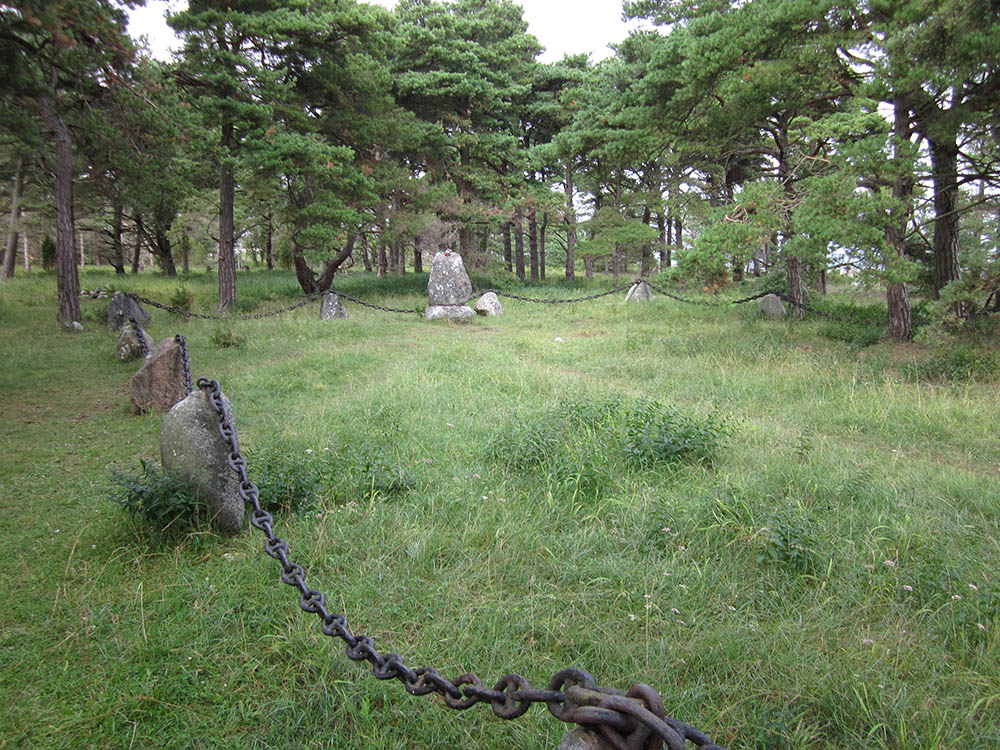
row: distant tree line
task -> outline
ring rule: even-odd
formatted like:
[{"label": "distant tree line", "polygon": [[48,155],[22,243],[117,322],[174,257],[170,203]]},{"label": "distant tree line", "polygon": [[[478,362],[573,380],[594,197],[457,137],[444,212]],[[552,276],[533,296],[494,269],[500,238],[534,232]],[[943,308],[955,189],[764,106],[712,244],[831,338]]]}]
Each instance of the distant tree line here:
[{"label": "distant tree line", "polygon": [[832,0],[627,0],[623,11],[656,27],[626,38],[609,60],[593,63],[581,55],[546,64],[518,6],[509,0],[404,0],[392,11],[347,0],[194,0],[167,20],[183,40],[183,50],[171,64],[150,59],[127,34],[124,8],[107,0],[33,0],[0,7],[0,161],[5,169],[9,215],[1,278],[16,271],[19,232],[31,215],[54,234],[60,321],[80,319],[77,264],[86,227],[91,257],[134,274],[143,248],[169,276],[196,258],[218,270],[220,311],[236,301],[238,263],[289,264],[307,294],[327,289],[337,272],[356,263],[381,274],[424,269],[428,252],[452,245],[475,267],[497,262],[521,279],[542,280],[556,265],[562,275],[665,271],[712,290],[751,276],[772,275],[799,304],[833,272],[857,275],[886,288],[891,339],[910,337],[910,290],[951,301],[957,310],[1000,295],[1000,5],[986,0],[919,0],[836,2]]}]

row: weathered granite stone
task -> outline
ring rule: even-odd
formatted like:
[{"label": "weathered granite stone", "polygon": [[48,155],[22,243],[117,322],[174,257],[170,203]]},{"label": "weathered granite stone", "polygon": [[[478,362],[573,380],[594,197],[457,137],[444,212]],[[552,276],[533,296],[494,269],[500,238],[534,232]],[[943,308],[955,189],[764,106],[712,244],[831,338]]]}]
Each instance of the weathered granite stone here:
[{"label": "weathered granite stone", "polygon": [[[206,501],[215,524],[223,533],[236,533],[243,528],[245,505],[239,496],[237,475],[228,464],[229,446],[219,433],[217,415],[206,393],[200,390],[195,391],[172,407],[164,417],[160,435],[161,459],[164,472],[182,476],[197,486],[202,499]],[[223,395],[223,400],[232,417],[228,399]]]},{"label": "weathered granite stone", "polygon": [[472,292],[472,286],[460,255],[452,251],[446,251],[435,254],[431,267],[428,284],[429,306],[448,306],[461,305],[470,299]]},{"label": "weathered granite stone", "polygon": [[325,292],[322,297],[320,314],[319,319],[322,321],[333,319],[348,318],[348,313],[340,298],[339,294],[332,292]]},{"label": "weathered granite stone", "polygon": [[117,344],[117,356],[120,361],[129,361],[142,358],[144,355],[143,342],[146,350],[152,352],[154,344],[150,335],[144,330],[140,328],[138,334],[133,326],[129,325],[122,328],[119,332]]},{"label": "weathered granite stone", "polygon": [[475,317],[476,313],[472,308],[462,305],[429,305],[425,310],[425,318],[428,320],[449,319],[456,320],[462,320]]},{"label": "weathered granite stone", "polygon": [[139,370],[133,375],[131,383],[131,411],[137,414],[152,411],[166,412],[175,404],[184,399],[187,395],[184,383],[182,360],[179,346],[174,338],[167,338],[160,342],[144,360]]},{"label": "weathered granite stone", "polygon": [[654,297],[651,287],[646,281],[639,281],[630,288],[624,301],[628,302],[651,301]]},{"label": "weathered granite stone", "polygon": [[780,320],[786,318],[786,309],[781,299],[775,294],[769,294],[758,301],[758,311],[761,316],[769,319]]},{"label": "weathered granite stone", "polygon": [[557,750],[612,750],[612,745],[604,740],[600,735],[593,731],[585,728],[577,728],[567,733],[557,748]]},{"label": "weathered granite stone", "polygon": [[500,300],[497,294],[493,292],[488,292],[479,297],[474,307],[475,312],[482,316],[503,316],[503,309]]},{"label": "weathered granite stone", "polygon": [[81,323],[77,321],[65,321],[62,325],[63,330],[70,332],[82,332],[84,329]]},{"label": "weathered granite stone", "polygon": [[133,317],[142,327],[148,325],[152,319],[149,313],[136,301],[122,292],[116,290],[109,303],[107,314],[107,328],[113,330],[119,330],[125,326],[130,325],[130,321]]}]

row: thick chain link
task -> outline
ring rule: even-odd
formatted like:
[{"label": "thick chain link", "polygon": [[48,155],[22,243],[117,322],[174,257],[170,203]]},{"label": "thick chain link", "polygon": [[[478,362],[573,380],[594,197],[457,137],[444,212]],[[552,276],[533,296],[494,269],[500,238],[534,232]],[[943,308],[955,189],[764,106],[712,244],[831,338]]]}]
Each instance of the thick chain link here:
[{"label": "thick chain link", "polygon": [[146,343],[144,333],[136,319],[133,317],[129,319],[135,333],[140,351],[144,360],[149,355],[150,351],[148,346]]},{"label": "thick chain link", "polygon": [[367,302],[342,292],[330,289],[330,293],[336,294],[342,298],[360,305],[373,309],[386,312],[394,313],[411,314],[415,313],[419,314],[423,311],[418,308],[394,308],[383,306],[373,303]]},{"label": "thick chain link", "polygon": [[251,524],[266,536],[265,553],[280,562],[282,582],[298,590],[301,610],[320,617],[322,633],[344,641],[346,655],[352,660],[370,662],[374,676],[379,680],[399,679],[408,693],[415,695],[439,694],[450,709],[465,710],[481,702],[489,703],[497,717],[510,720],[521,716],[535,703],[546,703],[554,716],[563,721],[591,727],[596,726],[617,750],[638,750],[660,748],[664,740],[670,750],[684,750],[685,739],[705,750],[724,750],[712,743],[706,735],[681,722],[665,717],[662,701],[652,688],[638,684],[627,695],[610,688],[598,688],[590,673],[579,669],[562,670],[553,677],[547,689],[534,689],[522,675],[508,674],[497,681],[492,689],[487,688],[476,674],[465,673],[450,681],[432,667],[410,668],[397,653],[382,654],[369,636],[352,634],[344,615],[327,610],[324,594],[306,584],[304,568],[291,561],[288,543],[273,532],[274,517],[261,506],[258,488],[248,477],[246,459],[240,452],[238,436],[218,381],[200,378],[197,385],[205,394],[217,415],[219,432],[229,449],[228,463],[237,476],[239,496],[250,509]]},{"label": "thick chain link", "polygon": [[[212,320],[219,320],[232,319],[232,317],[192,312],[167,305],[133,293],[124,293],[129,297],[138,302],[185,317]],[[308,297],[304,300],[278,310],[238,316],[234,318],[241,320],[256,320],[280,315],[308,305],[321,297],[320,293]]]},{"label": "thick chain link", "polygon": [[189,357],[185,336],[178,334],[174,337],[180,349],[183,378],[186,393],[189,395],[193,392],[194,388],[192,381]]},{"label": "thick chain link", "polygon": [[549,304],[562,304],[573,303],[592,300],[619,293],[628,290],[640,282],[635,281],[627,285],[617,287],[611,290],[586,296],[574,298],[556,299],[548,299],[527,297],[514,294],[495,289],[489,289],[476,293],[481,295],[491,292],[500,296],[512,299],[534,303]]}]

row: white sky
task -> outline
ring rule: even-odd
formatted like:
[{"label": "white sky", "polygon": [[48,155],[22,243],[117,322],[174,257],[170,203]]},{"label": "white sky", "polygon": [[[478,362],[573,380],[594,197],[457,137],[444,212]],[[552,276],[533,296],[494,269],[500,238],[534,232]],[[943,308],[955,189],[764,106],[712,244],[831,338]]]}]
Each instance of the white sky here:
[{"label": "white sky", "polygon": [[[639,25],[634,22],[626,23],[621,20],[622,6],[621,0],[520,0],[530,31],[547,50],[538,58],[543,62],[555,62],[567,54],[589,53],[593,62],[611,56],[614,52],[606,45],[622,41],[632,29]],[[129,32],[135,36],[146,35],[153,55],[161,59],[168,59],[170,47],[179,47],[179,43],[165,23],[164,16],[168,7],[175,9],[187,6],[185,0],[148,0],[145,6],[130,11]],[[373,0],[373,4],[391,8],[396,4],[396,0]]]}]

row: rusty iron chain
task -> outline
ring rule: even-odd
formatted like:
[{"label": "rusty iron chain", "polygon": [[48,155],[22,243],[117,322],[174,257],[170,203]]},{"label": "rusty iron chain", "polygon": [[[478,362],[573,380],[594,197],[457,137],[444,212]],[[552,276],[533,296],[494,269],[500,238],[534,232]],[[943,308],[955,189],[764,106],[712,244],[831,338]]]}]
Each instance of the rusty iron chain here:
[{"label": "rusty iron chain", "polygon": [[194,388],[192,381],[189,356],[185,337],[178,333],[175,338],[180,350],[183,378],[186,394],[189,395],[193,392]]},{"label": "rusty iron chain", "polygon": [[145,340],[144,332],[135,318],[133,316],[129,319],[137,339],[138,344],[141,354],[144,359],[149,355],[150,350]]},{"label": "rusty iron chain", "polygon": [[342,292],[330,289],[330,293],[335,294],[342,298],[363,306],[373,309],[386,312],[394,313],[411,314],[415,313],[419,314],[423,311],[418,308],[392,308],[365,301]]},{"label": "rusty iron chain", "polygon": [[410,668],[397,653],[381,654],[370,636],[352,634],[345,616],[328,611],[324,594],[306,584],[304,568],[291,561],[288,542],[274,533],[272,515],[261,506],[257,485],[248,478],[246,460],[240,451],[238,436],[218,381],[199,377],[198,384],[216,413],[219,432],[229,449],[228,464],[238,477],[238,494],[251,511],[251,524],[266,536],[265,553],[280,563],[282,582],[299,590],[299,607],[305,612],[320,617],[322,634],[344,641],[346,655],[353,661],[368,661],[377,680],[398,679],[410,695],[439,694],[450,709],[465,710],[481,702],[488,703],[499,718],[511,720],[521,716],[535,703],[546,703],[552,715],[564,722],[597,728],[617,750],[659,750],[665,741],[669,750],[685,750],[685,740],[704,750],[723,750],[702,733],[682,722],[666,717],[660,697],[651,687],[639,684],[627,693],[597,686],[591,674],[581,669],[565,669],[554,675],[546,689],[534,689],[525,678],[517,674],[504,675],[490,690],[474,673],[465,673],[450,681],[432,667]]},{"label": "rusty iron chain", "polygon": [[617,287],[611,290],[586,296],[574,298],[556,299],[547,299],[527,297],[514,294],[495,289],[489,289],[477,293],[481,295],[491,292],[499,296],[533,303],[550,304],[562,304],[579,302],[592,300],[616,294],[629,289],[639,283],[639,281],[634,281],[629,284]]},{"label": "rusty iron chain", "polygon": [[125,292],[127,296],[138,302],[151,305],[153,307],[167,311],[187,318],[191,317],[200,319],[217,320],[235,319],[242,320],[254,320],[267,318],[283,314],[305,306],[320,298],[320,294],[311,295],[304,300],[277,310],[238,316],[226,316],[191,312],[160,303],[133,293]]}]

